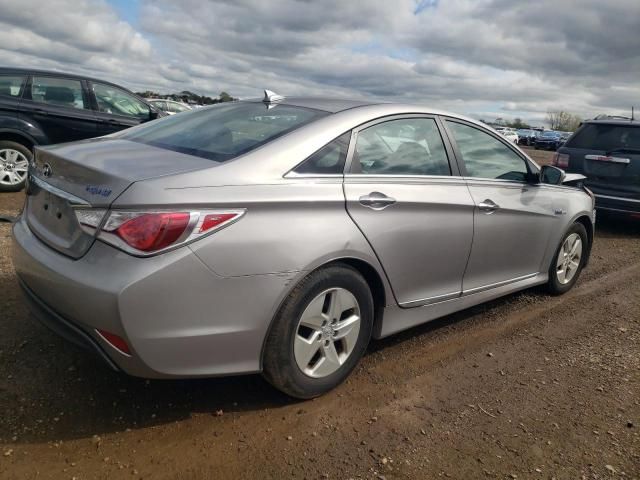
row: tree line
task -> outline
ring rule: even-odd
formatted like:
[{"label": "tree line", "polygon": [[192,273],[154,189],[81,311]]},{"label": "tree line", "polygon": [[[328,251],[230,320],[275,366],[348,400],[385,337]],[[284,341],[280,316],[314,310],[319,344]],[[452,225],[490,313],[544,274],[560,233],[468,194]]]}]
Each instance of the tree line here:
[{"label": "tree line", "polygon": [[[574,131],[579,127],[583,120],[580,116],[571,113],[563,110],[549,110],[546,115],[546,122],[550,127],[551,130],[570,132]],[[499,118],[493,123],[516,129],[528,129],[533,127],[519,118],[517,117],[510,121]],[[483,120],[480,121],[487,123]]]}]

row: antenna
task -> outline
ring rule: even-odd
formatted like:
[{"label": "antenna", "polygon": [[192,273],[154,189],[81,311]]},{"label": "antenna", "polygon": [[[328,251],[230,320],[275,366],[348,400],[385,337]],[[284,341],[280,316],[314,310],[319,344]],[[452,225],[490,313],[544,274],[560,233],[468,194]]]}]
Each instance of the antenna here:
[{"label": "antenna", "polygon": [[267,104],[274,103],[282,101],[285,97],[276,93],[272,91],[264,89],[264,95],[263,102]]},{"label": "antenna", "polygon": [[632,106],[631,109],[631,121],[634,121],[634,106]]}]

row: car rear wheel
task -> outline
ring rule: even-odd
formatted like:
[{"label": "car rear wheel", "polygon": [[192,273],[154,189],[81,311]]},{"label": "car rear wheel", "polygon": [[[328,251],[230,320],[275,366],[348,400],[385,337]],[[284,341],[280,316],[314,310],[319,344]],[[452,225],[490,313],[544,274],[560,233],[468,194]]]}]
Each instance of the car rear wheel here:
[{"label": "car rear wheel", "polygon": [[29,163],[32,158],[32,152],[26,147],[18,143],[10,141],[0,141],[0,191],[9,192],[21,190],[24,186],[26,181]]},{"label": "car rear wheel", "polygon": [[584,265],[588,248],[588,237],[585,227],[579,223],[574,223],[564,236],[549,269],[549,280],[547,285],[550,293],[557,295],[562,294],[571,289],[576,282]]},{"label": "car rear wheel", "polygon": [[366,280],[354,269],[346,265],[334,265],[315,271],[303,279],[287,297],[275,319],[266,342],[263,362],[265,378],[275,387],[293,397],[304,399],[316,397],[334,388],[347,378],[366,350],[372,331],[374,309],[372,296]]}]

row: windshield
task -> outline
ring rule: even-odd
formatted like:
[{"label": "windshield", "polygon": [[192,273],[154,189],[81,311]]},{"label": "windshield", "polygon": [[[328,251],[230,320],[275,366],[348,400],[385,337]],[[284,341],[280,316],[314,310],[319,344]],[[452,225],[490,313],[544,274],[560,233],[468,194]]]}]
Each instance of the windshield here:
[{"label": "windshield", "polygon": [[239,156],[300,127],[328,114],[323,111],[285,105],[279,105],[269,108],[262,103],[249,103],[236,102],[188,112],[181,115],[164,118],[123,133],[118,137],[121,138],[204,158],[219,162],[223,162]]},{"label": "windshield", "polygon": [[556,132],[545,132],[541,135],[544,137],[557,137],[560,135]]},{"label": "windshield", "polygon": [[567,144],[566,147],[575,148],[596,150],[611,151],[617,149],[640,149],[640,127],[626,125],[612,124],[586,123]]}]

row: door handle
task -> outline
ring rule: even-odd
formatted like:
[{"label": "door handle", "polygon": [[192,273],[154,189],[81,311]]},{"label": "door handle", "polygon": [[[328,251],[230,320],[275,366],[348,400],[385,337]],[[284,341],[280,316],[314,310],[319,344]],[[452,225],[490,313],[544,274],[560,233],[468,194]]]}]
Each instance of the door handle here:
[{"label": "door handle", "polygon": [[34,113],[38,115],[48,116],[48,112],[46,110],[38,108],[36,108],[35,110],[34,108]]},{"label": "door handle", "polygon": [[394,198],[386,196],[384,193],[378,192],[372,192],[368,195],[362,196],[359,199],[359,203],[362,205],[375,210],[381,210],[385,208],[390,205],[394,204],[396,201]]},{"label": "door handle", "polygon": [[500,206],[491,200],[487,199],[482,202],[478,204],[478,208],[482,211],[488,214],[494,213],[494,212],[500,208]]}]

